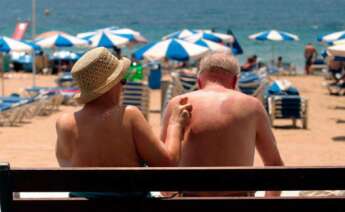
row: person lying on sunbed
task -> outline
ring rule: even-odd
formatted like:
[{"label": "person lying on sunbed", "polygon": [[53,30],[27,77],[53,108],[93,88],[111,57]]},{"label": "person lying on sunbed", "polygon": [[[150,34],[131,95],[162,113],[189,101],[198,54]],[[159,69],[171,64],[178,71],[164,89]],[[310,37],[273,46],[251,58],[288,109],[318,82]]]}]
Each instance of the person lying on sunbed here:
[{"label": "person lying on sunbed", "polygon": [[[188,125],[192,108],[187,98],[182,98],[172,110],[172,115],[168,125],[166,143],[161,142],[155,135],[141,112],[135,106],[129,106],[123,107],[119,105],[124,75],[130,64],[129,60],[125,58],[119,60],[114,56],[105,48],[96,48],[83,55],[75,65],[72,70],[73,77],[79,85],[81,92],[76,98],[79,103],[84,104],[83,108],[76,112],[62,115],[56,122],[57,139],[56,150],[56,157],[61,167],[138,167],[144,164],[151,166],[176,166],[180,158],[181,141],[182,141],[185,127]],[[94,197],[95,193],[89,194],[83,193],[79,196],[90,197]],[[124,194],[108,193],[103,196],[118,196]]]}]

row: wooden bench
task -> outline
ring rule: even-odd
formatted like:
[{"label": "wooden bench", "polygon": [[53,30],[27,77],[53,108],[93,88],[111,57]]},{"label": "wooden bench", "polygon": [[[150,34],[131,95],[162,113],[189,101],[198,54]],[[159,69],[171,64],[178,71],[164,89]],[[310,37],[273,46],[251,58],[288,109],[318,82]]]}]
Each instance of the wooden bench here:
[{"label": "wooden bench", "polygon": [[68,191],[91,192],[107,192],[114,191],[118,192],[145,191],[179,191],[183,190],[194,191],[220,191],[227,190],[232,191],[275,190],[345,190],[345,167],[319,167],[285,168],[281,167],[253,168],[128,168],[91,168],[85,169],[81,168],[51,169],[11,169],[7,164],[0,165],[1,207],[2,212],[16,211],[21,212],[90,211],[94,212],[105,211],[165,212],[200,211],[276,211],[280,212],[289,211],[301,211],[305,212],[314,211],[323,211],[336,212],[345,211],[345,197],[285,197],[275,198],[241,197],[165,198],[137,199],[91,200],[80,198],[54,199],[19,199],[14,197],[13,192],[59,192]]}]

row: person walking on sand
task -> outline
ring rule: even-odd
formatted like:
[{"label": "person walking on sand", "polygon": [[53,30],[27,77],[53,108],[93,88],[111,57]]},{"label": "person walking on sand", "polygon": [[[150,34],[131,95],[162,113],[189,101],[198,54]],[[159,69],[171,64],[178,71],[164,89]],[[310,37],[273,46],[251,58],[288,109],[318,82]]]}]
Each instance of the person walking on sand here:
[{"label": "person walking on sand", "polygon": [[[190,121],[190,124],[186,130],[185,138],[182,144],[182,151],[179,166],[253,166],[255,149],[257,149],[266,166],[284,166],[275,139],[271,129],[269,119],[263,106],[258,99],[241,93],[235,90],[238,78],[239,70],[239,65],[237,60],[233,56],[222,53],[213,53],[203,57],[199,65],[198,76],[198,81],[199,90],[188,93],[175,97],[168,103],[163,120],[163,126],[161,135],[161,139],[167,142],[168,134],[169,120],[173,114],[173,110],[181,99],[187,97],[193,107],[193,115]],[[183,195],[195,195],[199,196],[208,195],[233,195],[246,196],[253,195],[253,192],[200,192],[196,193],[188,192],[184,192]],[[266,192],[266,196],[278,196],[280,192]]]},{"label": "person walking on sand", "polygon": [[305,72],[307,75],[311,74],[311,70],[310,69],[314,59],[316,58],[317,54],[317,52],[314,46],[310,43],[308,43],[305,47],[304,53],[305,61]]},{"label": "person walking on sand", "polygon": [[91,50],[81,57],[77,63],[72,67],[72,75],[81,89],[81,93],[75,98],[79,103],[84,104],[81,110],[73,113],[64,114],[59,117],[56,123],[57,138],[56,151],[56,156],[61,167],[138,167],[144,164],[151,166],[175,166],[180,159],[181,143],[184,133],[184,129],[188,125],[192,108],[187,98],[181,99],[172,110],[172,114],[168,125],[166,143],[161,142],[154,134],[148,123],[141,112],[135,106],[120,106],[119,104],[124,75],[130,64],[130,60],[126,58],[118,59],[114,56],[105,48],[98,48]]}]

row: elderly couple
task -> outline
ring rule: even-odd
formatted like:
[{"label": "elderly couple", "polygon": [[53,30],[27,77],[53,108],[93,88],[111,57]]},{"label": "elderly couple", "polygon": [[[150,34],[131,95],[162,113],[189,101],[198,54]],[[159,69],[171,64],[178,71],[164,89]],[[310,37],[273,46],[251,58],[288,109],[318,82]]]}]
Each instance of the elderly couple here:
[{"label": "elderly couple", "polygon": [[[86,53],[73,67],[72,74],[80,87],[81,92],[77,99],[78,103],[85,104],[81,110],[70,114],[63,114],[56,122],[57,138],[56,154],[60,166],[67,167],[138,167],[144,164],[151,166],[253,166],[255,149],[256,148],[266,166],[282,166],[283,162],[280,156],[270,125],[268,117],[261,103],[255,98],[243,94],[235,90],[239,71],[238,61],[232,56],[221,53],[213,53],[206,56],[200,62],[198,74],[198,82],[199,90],[175,97],[170,101],[164,114],[161,138],[156,137],[142,113],[134,106],[120,106],[119,102],[123,84],[123,77],[130,64],[129,60],[125,58],[119,60],[115,57],[105,48],[96,48]],[[247,196],[249,192],[224,192],[211,195],[234,195]],[[279,195],[279,192],[266,192],[266,196]],[[210,193],[198,193],[190,195],[210,195]]]}]

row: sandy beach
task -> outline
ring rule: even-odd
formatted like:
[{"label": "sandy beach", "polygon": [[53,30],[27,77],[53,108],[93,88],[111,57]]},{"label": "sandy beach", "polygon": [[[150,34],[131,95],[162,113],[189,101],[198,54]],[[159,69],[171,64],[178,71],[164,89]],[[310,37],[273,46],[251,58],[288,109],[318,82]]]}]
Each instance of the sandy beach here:
[{"label": "sandy beach", "polygon": [[[280,77],[280,79],[285,78],[291,81],[299,90],[302,96],[306,97],[309,101],[309,129],[305,130],[301,128],[296,129],[289,127],[291,120],[282,120],[276,121],[277,128],[274,128],[274,133],[283,158],[287,166],[295,166],[344,165],[345,161],[345,101],[344,97],[338,96],[330,96],[325,88],[322,86],[323,78],[319,76],[296,76],[292,77]],[[55,126],[55,122],[58,116],[65,112],[71,112],[77,109],[77,107],[67,106],[62,106],[59,112],[46,116],[38,116],[15,127],[0,127],[0,162],[9,162],[12,167],[54,167],[58,166],[54,151],[56,139]],[[5,81],[6,93],[21,92],[23,88],[32,86],[32,78],[30,74],[9,74]],[[160,114],[156,111],[160,109],[160,90],[153,90],[151,93],[151,100],[150,107],[152,111],[149,118],[150,124],[158,136],[160,132]],[[55,76],[37,76],[37,86],[55,86]],[[260,166],[263,164],[256,153],[255,165]]]}]

